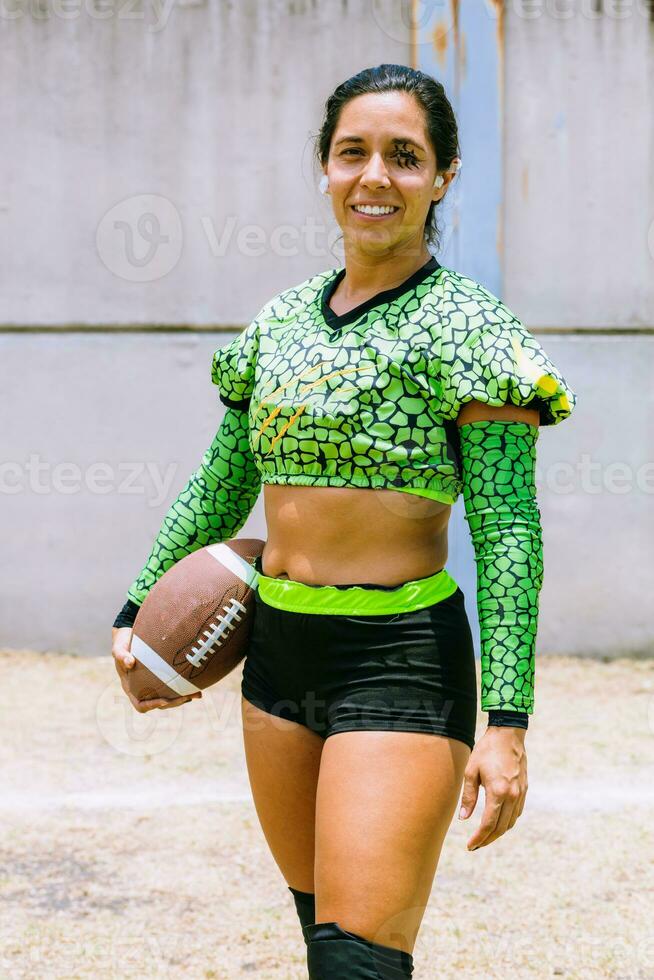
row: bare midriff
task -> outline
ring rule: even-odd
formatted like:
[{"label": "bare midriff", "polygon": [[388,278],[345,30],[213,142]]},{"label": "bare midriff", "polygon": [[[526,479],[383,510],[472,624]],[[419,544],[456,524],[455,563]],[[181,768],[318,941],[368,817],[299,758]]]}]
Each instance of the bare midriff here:
[{"label": "bare midriff", "polygon": [[313,585],[372,583],[393,586],[433,574],[444,568],[447,560],[447,527],[452,505],[397,490],[338,487],[318,487],[264,484],[264,504],[268,535],[262,558],[262,571],[267,576],[290,579]]}]

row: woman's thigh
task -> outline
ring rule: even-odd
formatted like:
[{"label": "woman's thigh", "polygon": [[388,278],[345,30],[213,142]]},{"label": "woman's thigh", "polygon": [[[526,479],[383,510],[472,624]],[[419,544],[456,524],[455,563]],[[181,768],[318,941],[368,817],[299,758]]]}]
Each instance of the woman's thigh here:
[{"label": "woman's thigh", "polygon": [[262,710],[241,696],[245,756],[255,807],[265,837],[274,859],[288,885],[306,892],[314,892],[315,809],[320,763],[325,740],[305,726]]},{"label": "woman's thigh", "polygon": [[341,927],[372,941],[413,952],[415,941],[430,894],[444,838],[453,818],[471,748],[461,740],[429,733],[358,730],[333,734],[326,741],[322,754],[316,801],[315,877],[316,922],[337,921]]}]

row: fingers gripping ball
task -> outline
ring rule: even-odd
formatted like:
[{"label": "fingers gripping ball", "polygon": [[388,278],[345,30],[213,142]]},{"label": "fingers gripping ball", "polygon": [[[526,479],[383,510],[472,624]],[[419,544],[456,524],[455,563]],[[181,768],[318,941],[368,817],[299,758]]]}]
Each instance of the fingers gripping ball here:
[{"label": "fingers gripping ball", "polygon": [[149,591],[136,617],[130,650],[136,662],[128,675],[130,693],[140,700],[163,698],[171,699],[195,693],[212,685],[231,672],[245,656],[254,612],[255,593],[259,577],[253,562],[263,552],[264,542],[257,539],[234,539],[224,543],[209,545],[188,555],[168,569]]}]

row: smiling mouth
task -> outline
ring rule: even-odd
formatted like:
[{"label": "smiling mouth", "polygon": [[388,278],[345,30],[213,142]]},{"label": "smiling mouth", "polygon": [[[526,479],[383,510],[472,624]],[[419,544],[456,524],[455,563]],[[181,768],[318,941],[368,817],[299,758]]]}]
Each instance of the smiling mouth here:
[{"label": "smiling mouth", "polygon": [[399,207],[393,206],[391,212],[386,212],[379,214],[371,214],[357,209],[357,206],[353,205],[354,206],[350,206],[352,211],[358,215],[365,217],[372,218],[384,218],[391,217],[400,210]]}]

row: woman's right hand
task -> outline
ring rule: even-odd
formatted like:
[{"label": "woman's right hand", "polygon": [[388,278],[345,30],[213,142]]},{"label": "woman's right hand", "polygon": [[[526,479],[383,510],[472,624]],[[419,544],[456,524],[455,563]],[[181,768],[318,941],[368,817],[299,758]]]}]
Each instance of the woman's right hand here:
[{"label": "woman's right hand", "polygon": [[112,645],[112,654],[122,687],[136,711],[144,713],[155,708],[166,709],[186,703],[192,699],[201,698],[203,692],[198,692],[189,696],[185,696],[174,699],[161,698],[148,700],[138,700],[129,690],[127,673],[133,667],[136,661],[130,652],[131,642],[133,631],[132,627],[112,627],[113,640]]}]

